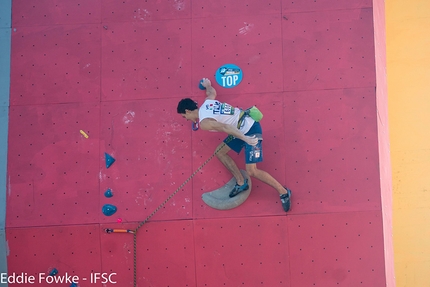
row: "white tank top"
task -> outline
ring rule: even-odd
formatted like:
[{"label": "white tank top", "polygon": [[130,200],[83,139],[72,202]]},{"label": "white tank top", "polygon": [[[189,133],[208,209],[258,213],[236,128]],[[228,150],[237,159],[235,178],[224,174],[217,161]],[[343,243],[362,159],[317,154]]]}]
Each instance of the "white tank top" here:
[{"label": "white tank top", "polygon": [[[226,103],[222,103],[216,100],[205,99],[205,101],[199,109],[199,122],[206,118],[211,118],[221,123],[232,125],[237,128],[237,126],[240,114],[240,109],[232,106]],[[246,117],[242,124],[239,130],[244,134],[248,132],[254,123],[255,122],[251,117]]]}]

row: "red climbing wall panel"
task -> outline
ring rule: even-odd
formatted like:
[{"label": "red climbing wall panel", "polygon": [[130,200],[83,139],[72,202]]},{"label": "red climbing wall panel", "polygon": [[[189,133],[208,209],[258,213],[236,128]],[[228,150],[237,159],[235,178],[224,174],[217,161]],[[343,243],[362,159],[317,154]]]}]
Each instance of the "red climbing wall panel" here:
[{"label": "red climbing wall panel", "polygon": [[[164,1],[114,0],[29,1],[15,0],[13,4],[12,53],[8,164],[7,208],[8,271],[30,273],[47,272],[50,267],[84,277],[93,272],[115,273],[115,279],[120,286],[133,286],[134,256],[133,234],[104,234],[103,228],[134,229],[177,189],[178,193],[137,231],[137,286],[286,286],[297,287],[330,286],[385,286],[384,259],[381,195],[378,152],[373,8],[370,0],[239,1],[169,0]],[[191,130],[191,124],[175,112],[180,98],[191,97],[202,104],[206,94],[197,88],[201,77],[209,77],[217,89],[219,100],[244,108],[256,105],[263,111],[264,162],[258,165],[293,190],[292,210],[285,214],[274,189],[254,178],[252,192],[244,204],[232,210],[220,211],[206,206],[201,199],[202,193],[218,188],[232,177],[217,159],[205,163],[226,135]],[[228,62],[243,69],[243,81],[234,89],[224,89],[215,82],[214,75],[217,69]],[[119,209],[113,216],[102,214],[103,204],[113,204]],[[106,168],[104,152],[117,159],[110,168]],[[244,155],[231,154],[240,168],[244,168]],[[203,164],[204,168],[188,181],[189,176]],[[110,188],[114,197],[106,198],[103,193]],[[89,134],[86,139],[79,130]]]},{"label": "red climbing wall panel", "polygon": [[282,0],[282,5],[283,13],[290,12],[298,12],[319,11],[332,10],[355,9],[359,9],[363,8],[372,7],[372,0],[364,0],[344,1],[340,2],[331,0],[317,0],[319,1],[311,0],[304,0],[300,1],[292,0]]},{"label": "red climbing wall panel", "polygon": [[281,1],[274,1],[268,0],[263,3],[259,1],[235,1],[221,0],[217,2],[208,1],[200,0],[193,0],[193,17],[196,18],[224,17],[242,15],[257,15],[276,14],[280,12],[281,8]]},{"label": "red climbing wall panel", "polygon": [[302,13],[287,13],[283,16],[284,82],[284,88],[289,91],[294,90],[314,90],[340,88],[368,87],[375,86],[376,75],[373,39],[373,20],[371,7],[366,9],[337,10]]},{"label": "red climbing wall panel", "polygon": [[287,135],[286,144],[290,146],[286,154],[287,173],[294,181],[291,186],[295,190],[301,191],[296,197],[295,206],[300,206],[301,212],[312,212],[376,210],[381,208],[379,189],[379,183],[377,149],[377,139],[374,88],[362,88],[358,89],[328,90],[298,92],[289,92],[285,94],[285,103],[289,108],[284,118]]},{"label": "red climbing wall panel", "polygon": [[15,27],[12,32],[11,73],[11,90],[10,105],[17,105],[81,102],[100,102],[100,25],[86,24],[84,25],[61,25],[26,27]]},{"label": "red climbing wall panel", "polygon": [[[193,221],[187,220],[185,221],[168,221],[153,223],[149,223],[140,229],[137,238],[137,249],[138,259],[137,264],[138,272],[137,281],[139,286],[196,286],[195,281],[196,274],[195,269],[194,242],[194,232]],[[102,234],[101,239],[101,246],[103,266],[103,272],[110,273],[115,271],[118,275],[116,278],[119,285],[124,286],[128,286],[133,280],[133,235],[129,234]],[[126,228],[134,228],[137,226],[127,223]],[[104,225],[108,228],[112,225]]]},{"label": "red climbing wall panel", "polygon": [[189,76],[191,72],[191,39],[190,20],[176,20],[148,22],[139,19],[139,22],[106,23],[103,29],[102,36],[102,99],[107,101],[116,100],[139,99],[169,98],[189,95],[191,88],[191,82]]},{"label": "red climbing wall panel", "polygon": [[102,2],[101,0],[73,1],[45,0],[32,1],[31,3],[25,0],[14,0],[12,3],[12,24],[14,27],[27,26],[46,26],[74,24],[100,23],[101,13],[100,7]]},{"label": "red climbing wall panel", "polygon": [[[115,203],[120,208],[115,216],[121,218],[126,222],[138,221],[143,219],[151,213],[192,174],[190,142],[184,139],[183,135],[187,134],[189,139],[190,131],[189,126],[184,127],[182,122],[173,120],[176,116],[176,102],[160,99],[153,100],[110,102],[103,103],[101,114],[101,137],[100,148],[118,160],[108,169],[102,168],[100,172],[100,196],[110,187],[115,196],[111,198],[101,197],[101,203]],[[154,219],[183,219],[192,217],[192,185],[187,185],[158,213]],[[116,220],[117,219],[103,216],[101,222]],[[104,167],[104,158],[100,157],[100,165]]]},{"label": "red climbing wall panel", "polygon": [[[10,123],[9,132],[9,143],[8,156],[8,173],[9,181],[7,203],[7,226],[11,227],[95,223],[99,221],[99,156],[99,125],[100,107],[98,103],[70,103],[68,104],[56,104],[11,106],[9,116]],[[84,130],[90,138],[83,137],[79,130]]]},{"label": "red climbing wall panel", "polygon": [[249,218],[235,218],[211,220],[199,220],[195,222],[195,248],[196,258],[197,286],[206,286],[210,287],[221,286],[290,286],[289,272],[285,271],[289,269],[288,231],[285,217],[251,217]]},{"label": "red climbing wall panel", "polygon": [[[279,15],[268,14],[255,16],[241,15],[219,18],[219,21],[214,21],[210,18],[197,18],[193,23],[192,29],[193,33],[193,41],[192,49],[196,53],[193,57],[193,72],[197,75],[203,74],[213,76],[218,68],[223,64],[234,63],[240,67],[243,67],[243,79],[238,90],[234,89],[224,89],[222,94],[227,95],[241,93],[245,93],[278,92],[283,90],[283,76],[281,72],[282,68],[282,57],[281,20]],[[198,77],[193,81],[198,83]]]},{"label": "red climbing wall panel", "polygon": [[301,215],[288,218],[290,255],[292,259],[290,270],[292,286],[385,286],[384,274],[383,243],[383,237],[380,231],[382,227],[382,219],[379,211],[374,212],[328,213],[316,215]]},{"label": "red climbing wall panel", "polygon": [[181,19],[185,18],[189,20],[191,12],[191,0],[185,0],[151,1],[129,0],[119,2],[115,0],[104,0],[102,7],[102,19],[106,22],[131,22],[135,21],[139,22],[143,21],[164,20]]},{"label": "red climbing wall panel", "polygon": [[9,251],[8,260],[8,275],[26,273],[30,276],[35,276],[35,284],[21,284],[24,286],[49,286],[56,285],[69,286],[72,284],[62,283],[50,283],[44,279],[39,280],[42,272],[46,278],[49,273],[50,269],[55,268],[58,270],[58,277],[65,278],[66,273],[71,276],[79,276],[82,287],[90,280],[91,273],[102,272],[102,265],[100,259],[100,230],[99,225],[72,225],[66,226],[47,227],[19,228],[11,228],[7,230],[7,235]]}]

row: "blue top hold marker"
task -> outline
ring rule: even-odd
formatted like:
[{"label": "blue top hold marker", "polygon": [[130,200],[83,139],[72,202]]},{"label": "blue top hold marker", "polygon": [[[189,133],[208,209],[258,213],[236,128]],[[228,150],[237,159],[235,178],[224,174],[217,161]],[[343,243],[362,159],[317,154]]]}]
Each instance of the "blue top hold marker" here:
[{"label": "blue top hold marker", "polygon": [[243,75],[241,68],[233,64],[225,64],[218,69],[215,75],[216,80],[219,85],[225,88],[232,88],[236,86],[242,81]]}]

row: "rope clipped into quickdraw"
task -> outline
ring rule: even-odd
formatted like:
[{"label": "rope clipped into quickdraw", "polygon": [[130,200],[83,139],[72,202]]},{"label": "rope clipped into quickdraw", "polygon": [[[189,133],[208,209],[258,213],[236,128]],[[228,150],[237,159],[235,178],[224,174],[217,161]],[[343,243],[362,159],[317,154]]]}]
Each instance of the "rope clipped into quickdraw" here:
[{"label": "rope clipped into quickdraw", "polygon": [[[138,286],[137,285],[137,233],[140,228],[162,208],[165,206],[168,201],[192,179],[209,161],[213,159],[213,158],[221,149],[225,147],[226,143],[223,143],[203,164],[186,180],[182,184],[162,203],[149,215],[141,222],[139,224],[134,230],[120,229],[105,229],[105,233],[129,233],[133,234],[133,245],[134,251],[133,255],[134,259],[134,279],[133,277],[134,287]],[[226,142],[232,141],[233,137],[231,136],[229,136]]]}]

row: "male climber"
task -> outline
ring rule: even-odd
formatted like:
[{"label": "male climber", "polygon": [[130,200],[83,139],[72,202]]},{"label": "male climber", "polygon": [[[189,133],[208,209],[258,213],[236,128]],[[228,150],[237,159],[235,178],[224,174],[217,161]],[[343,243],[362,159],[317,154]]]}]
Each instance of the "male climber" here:
[{"label": "male climber", "polygon": [[233,159],[227,154],[231,149],[238,153],[245,147],[246,170],[249,176],[254,177],[276,189],[280,195],[282,206],[285,212],[290,211],[291,201],[291,191],[287,188],[283,187],[278,181],[265,171],[258,169],[256,164],[263,161],[262,146],[262,131],[260,123],[255,121],[248,115],[243,116],[243,112],[238,108],[233,107],[226,103],[222,103],[216,100],[217,94],[209,79],[205,78],[201,81],[201,85],[206,89],[206,99],[199,109],[196,102],[189,98],[182,99],[178,104],[177,111],[184,118],[196,124],[199,120],[200,129],[205,130],[224,132],[230,135],[218,146],[216,150],[220,149],[216,154],[217,157],[232,174],[235,178],[237,183],[229,195],[231,198],[250,188]]}]

